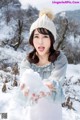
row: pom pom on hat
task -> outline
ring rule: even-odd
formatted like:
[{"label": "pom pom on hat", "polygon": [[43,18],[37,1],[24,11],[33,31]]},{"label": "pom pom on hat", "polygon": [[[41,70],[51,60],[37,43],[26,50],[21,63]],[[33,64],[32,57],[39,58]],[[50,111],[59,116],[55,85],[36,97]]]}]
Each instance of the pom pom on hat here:
[{"label": "pom pom on hat", "polygon": [[41,10],[39,14],[39,18],[31,25],[30,32],[30,36],[34,30],[38,28],[44,28],[50,31],[53,35],[55,40],[56,40],[56,28],[53,21],[52,20],[54,19],[54,15],[53,14],[50,10],[46,9],[45,10]]},{"label": "pom pom on hat", "polygon": [[53,20],[55,17],[50,9],[43,9],[45,10],[41,10],[39,13],[39,17],[43,17],[41,16],[46,15],[49,19]]}]

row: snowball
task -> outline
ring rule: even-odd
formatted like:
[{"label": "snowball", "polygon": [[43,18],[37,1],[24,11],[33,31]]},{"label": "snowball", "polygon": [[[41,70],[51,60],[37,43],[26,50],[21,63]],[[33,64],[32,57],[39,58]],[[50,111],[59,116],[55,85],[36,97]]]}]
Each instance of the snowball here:
[{"label": "snowball", "polygon": [[20,81],[21,84],[25,84],[25,89],[29,89],[30,93],[33,93],[42,91],[46,92],[50,92],[49,88],[43,84],[42,80],[39,74],[40,73],[35,72],[31,69],[26,69],[26,71],[25,71],[20,79],[21,83]]}]

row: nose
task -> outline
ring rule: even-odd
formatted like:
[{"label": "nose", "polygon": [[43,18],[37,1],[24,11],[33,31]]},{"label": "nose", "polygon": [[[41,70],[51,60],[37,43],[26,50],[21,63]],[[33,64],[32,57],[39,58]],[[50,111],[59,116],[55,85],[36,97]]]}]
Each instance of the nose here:
[{"label": "nose", "polygon": [[38,42],[39,44],[43,44],[43,41],[41,37]]}]

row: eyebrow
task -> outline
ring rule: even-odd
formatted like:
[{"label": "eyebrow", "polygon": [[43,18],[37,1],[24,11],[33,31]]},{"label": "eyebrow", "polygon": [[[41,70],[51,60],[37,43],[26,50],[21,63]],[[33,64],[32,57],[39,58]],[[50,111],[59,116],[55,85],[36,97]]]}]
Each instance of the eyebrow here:
[{"label": "eyebrow", "polygon": [[[34,35],[40,35],[38,33],[34,33]],[[45,35],[48,36],[50,35]]]},{"label": "eyebrow", "polygon": [[36,35],[40,35],[38,34],[33,34]]}]

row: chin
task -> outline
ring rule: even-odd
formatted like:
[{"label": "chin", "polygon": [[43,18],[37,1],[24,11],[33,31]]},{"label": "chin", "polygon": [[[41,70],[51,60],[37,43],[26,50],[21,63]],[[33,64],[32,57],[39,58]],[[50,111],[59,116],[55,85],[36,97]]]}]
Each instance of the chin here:
[{"label": "chin", "polygon": [[43,56],[47,53],[42,52],[38,52],[38,54],[41,56]]}]

